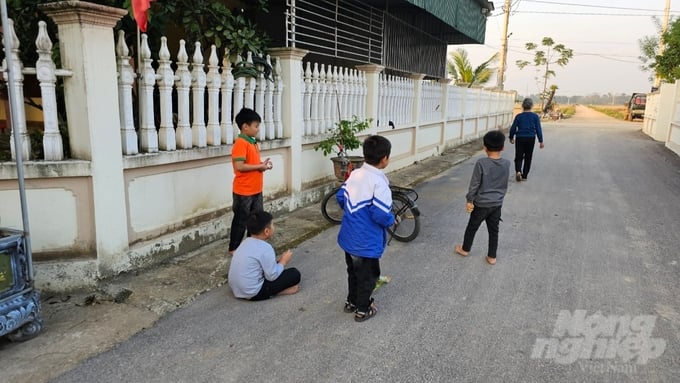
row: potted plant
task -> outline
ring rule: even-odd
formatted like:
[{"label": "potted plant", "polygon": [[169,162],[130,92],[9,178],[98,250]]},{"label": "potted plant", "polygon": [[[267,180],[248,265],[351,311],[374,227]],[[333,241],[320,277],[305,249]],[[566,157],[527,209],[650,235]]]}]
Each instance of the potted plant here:
[{"label": "potted plant", "polygon": [[339,181],[344,181],[348,173],[348,166],[350,163],[352,168],[359,168],[363,163],[363,157],[359,156],[349,156],[347,152],[361,147],[362,143],[357,136],[357,134],[369,128],[372,119],[367,119],[361,120],[356,116],[352,116],[351,120],[342,119],[334,125],[335,127],[326,132],[327,137],[316,145],[315,150],[321,150],[325,156],[334,153],[338,156],[330,158],[333,161],[335,174]]}]

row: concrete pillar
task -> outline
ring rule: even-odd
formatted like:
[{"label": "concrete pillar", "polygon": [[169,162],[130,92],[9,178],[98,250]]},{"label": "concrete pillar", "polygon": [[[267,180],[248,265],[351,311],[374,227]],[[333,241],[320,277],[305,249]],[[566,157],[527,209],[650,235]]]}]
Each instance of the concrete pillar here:
[{"label": "concrete pillar", "polygon": [[442,115],[442,128],[440,137],[440,141],[439,145],[441,146],[446,144],[446,136],[447,138],[446,130],[448,129],[449,109],[449,94],[451,86],[450,85],[453,79],[449,78],[444,78],[437,81],[442,84],[442,97],[440,105],[442,105],[441,111]]},{"label": "concrete pillar", "polygon": [[422,87],[422,81],[426,75],[423,74],[412,74],[408,77],[414,81],[414,93],[412,109],[412,121],[414,125],[414,134],[412,140],[412,153],[415,161],[420,160],[419,153],[419,145],[418,138],[419,134],[420,118],[421,103]]},{"label": "concrete pillar", "polygon": [[302,95],[304,90],[303,69],[302,60],[309,51],[296,48],[272,48],[269,54],[280,63],[281,71],[280,75],[286,86],[283,90],[281,107],[283,127],[283,136],[290,138],[290,163],[288,167],[288,183],[290,187],[291,195],[289,210],[294,210],[299,206],[297,195],[299,195],[302,187],[302,139],[304,132]]},{"label": "concrete pillar", "polygon": [[73,75],[64,79],[64,87],[71,153],[74,158],[91,161],[91,171],[97,258],[99,263],[99,271],[103,276],[123,270],[127,262],[124,256],[128,247],[127,216],[120,130],[119,104],[113,100],[118,100],[117,75],[113,26],[126,14],[126,10],[80,1],[63,1],[43,4],[39,7],[56,22],[58,28],[61,60],[63,68],[72,70]]},{"label": "concrete pillar", "polygon": [[[366,97],[366,112],[365,117],[373,120],[369,130],[370,134],[376,134],[377,132],[379,113],[378,109],[379,101],[378,99],[379,95],[379,75],[384,70],[384,66],[373,64],[368,64],[364,65],[359,65],[354,68],[365,73],[366,77],[367,92]],[[387,125],[388,121],[380,121],[379,123],[384,127]]]}]

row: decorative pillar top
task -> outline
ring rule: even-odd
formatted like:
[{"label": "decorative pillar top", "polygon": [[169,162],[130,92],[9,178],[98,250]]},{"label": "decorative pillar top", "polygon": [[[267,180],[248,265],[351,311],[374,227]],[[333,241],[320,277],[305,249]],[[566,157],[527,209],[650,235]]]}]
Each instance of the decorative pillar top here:
[{"label": "decorative pillar top", "polygon": [[70,0],[58,2],[40,4],[38,8],[51,17],[57,25],[64,25],[75,24],[99,26],[113,28],[119,20],[127,14],[127,10],[76,0]]},{"label": "decorative pillar top", "polygon": [[443,79],[439,79],[438,82],[444,84],[449,84],[454,81],[453,80],[452,78],[441,78]]},{"label": "decorative pillar top", "polygon": [[272,57],[276,57],[281,59],[302,60],[310,51],[298,48],[286,47],[282,47],[280,48],[273,48],[269,49],[269,52]]},{"label": "decorative pillar top", "polygon": [[414,80],[421,80],[425,78],[425,74],[415,73],[413,73],[407,76],[407,77]]},{"label": "decorative pillar top", "polygon": [[385,67],[381,65],[375,64],[362,64],[364,65],[359,65],[355,66],[356,69],[363,72],[368,73],[379,73],[383,71]]}]

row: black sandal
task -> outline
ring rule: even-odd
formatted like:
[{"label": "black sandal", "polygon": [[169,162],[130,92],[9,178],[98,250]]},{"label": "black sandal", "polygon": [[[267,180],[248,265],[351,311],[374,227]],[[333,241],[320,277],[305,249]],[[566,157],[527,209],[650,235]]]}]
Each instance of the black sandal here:
[{"label": "black sandal", "polygon": [[353,304],[349,302],[346,302],[344,306],[343,311],[346,313],[352,313],[356,312],[356,305]]},{"label": "black sandal", "polygon": [[362,322],[371,318],[377,314],[377,308],[375,304],[373,302],[373,298],[371,298],[371,299],[368,311],[364,312],[356,311],[355,314],[354,320],[357,322]]}]

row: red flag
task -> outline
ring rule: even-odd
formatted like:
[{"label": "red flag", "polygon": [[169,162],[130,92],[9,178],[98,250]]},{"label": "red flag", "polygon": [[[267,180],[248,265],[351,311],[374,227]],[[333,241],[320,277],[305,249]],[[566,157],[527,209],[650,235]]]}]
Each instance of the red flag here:
[{"label": "red flag", "polygon": [[142,32],[146,32],[147,28],[147,11],[150,7],[150,2],[154,0],[132,0],[132,5],[134,18],[139,28]]}]

